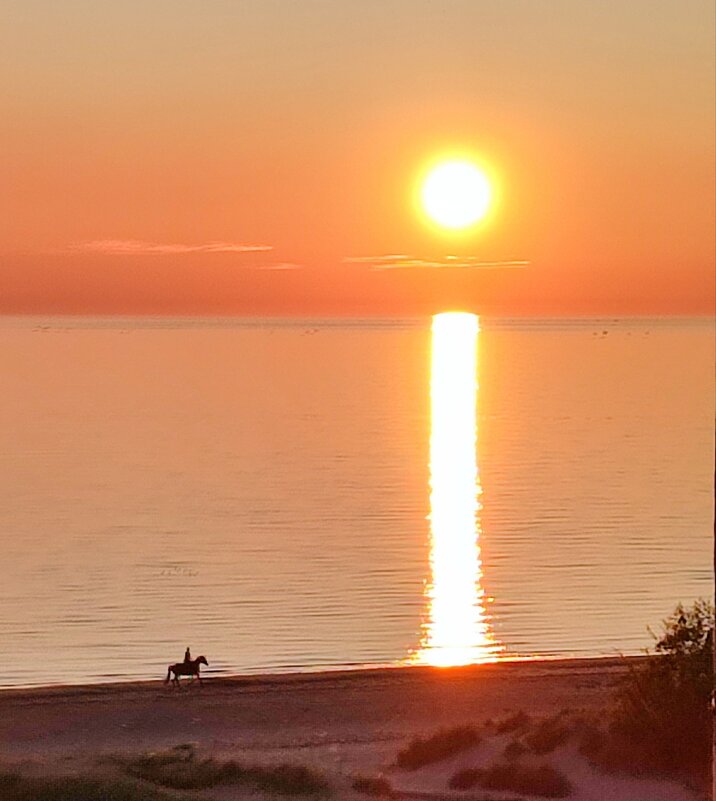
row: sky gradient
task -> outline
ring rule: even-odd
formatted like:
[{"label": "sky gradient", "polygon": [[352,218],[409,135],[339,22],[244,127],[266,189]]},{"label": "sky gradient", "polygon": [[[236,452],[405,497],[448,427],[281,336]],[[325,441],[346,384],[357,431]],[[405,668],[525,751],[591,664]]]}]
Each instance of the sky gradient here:
[{"label": "sky gradient", "polygon": [[[0,37],[0,285],[0,313],[144,314],[413,315],[459,307],[486,314],[702,314],[714,312],[714,207],[714,10],[710,0],[584,1],[374,0],[229,0],[98,3],[93,0],[6,0]],[[463,234],[436,232],[413,207],[416,184],[428,163],[444,152],[473,155],[494,175],[498,198],[491,220]]]}]

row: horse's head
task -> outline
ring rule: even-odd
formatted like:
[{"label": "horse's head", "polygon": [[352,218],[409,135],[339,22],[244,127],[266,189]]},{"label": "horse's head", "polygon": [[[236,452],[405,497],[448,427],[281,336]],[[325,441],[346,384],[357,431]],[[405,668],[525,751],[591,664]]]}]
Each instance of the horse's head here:
[{"label": "horse's head", "polygon": [[206,665],[208,668],[208,662],[205,657],[205,656],[202,655],[198,657],[197,662],[197,663]]}]

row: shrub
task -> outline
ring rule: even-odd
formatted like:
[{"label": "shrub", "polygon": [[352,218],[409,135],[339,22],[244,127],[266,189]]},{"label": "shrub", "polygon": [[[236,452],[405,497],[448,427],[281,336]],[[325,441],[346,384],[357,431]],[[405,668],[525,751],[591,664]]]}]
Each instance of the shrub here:
[{"label": "shrub", "polygon": [[286,795],[324,795],[329,793],[329,785],[321,775],[306,766],[298,765],[283,764],[278,766],[266,767],[254,767],[246,769],[245,774],[247,780],[260,790]]},{"label": "shrub", "polygon": [[700,784],[708,782],[710,759],[710,718],[709,701],[713,685],[713,651],[714,607],[706,600],[698,600],[689,608],[678,605],[672,615],[663,622],[663,634],[656,640],[655,651],[643,664],[631,668],[618,688],[610,729],[611,741],[602,751],[600,760],[612,766],[662,772],[676,776],[686,776]]},{"label": "shrub", "polygon": [[493,724],[496,734],[503,734],[525,730],[529,724],[531,719],[524,711],[520,710]]},{"label": "shrub", "polygon": [[578,734],[578,752],[584,756],[590,757],[601,752],[605,748],[607,741],[607,736],[602,728],[590,722],[583,722]]},{"label": "shrub", "polygon": [[355,777],[351,787],[358,792],[375,797],[394,798],[395,794],[389,782],[384,777]]},{"label": "shrub", "polygon": [[104,780],[80,776],[50,777],[27,777],[17,773],[0,773],[0,797],[5,801],[167,801],[174,798],[158,790],[154,790],[126,780]]},{"label": "shrub", "polygon": [[503,752],[503,756],[510,761],[518,759],[529,749],[519,740],[513,738],[506,746]]},{"label": "shrub", "polygon": [[407,747],[398,753],[396,761],[398,767],[409,770],[415,770],[426,765],[443,760],[455,754],[480,744],[481,738],[478,730],[470,726],[463,726],[439,731],[431,737],[425,738],[417,738],[411,741]]},{"label": "shrub", "polygon": [[570,730],[568,726],[564,724],[561,716],[557,715],[546,719],[542,721],[527,734],[524,739],[526,744],[535,754],[542,755],[550,753],[558,746],[566,742],[570,736]]},{"label": "shrub", "polygon": [[247,784],[258,789],[285,795],[318,795],[326,793],[329,787],[323,777],[306,766],[285,764],[274,766],[244,766],[233,760],[223,762],[209,758],[198,759],[193,747],[179,746],[169,751],[141,755],[137,757],[121,757],[116,760],[130,776],[163,786],[181,790],[210,788],[220,784]]},{"label": "shrub", "polygon": [[193,748],[189,749],[178,747],[169,751],[145,754],[135,757],[118,759],[125,772],[136,778],[176,789],[202,789],[212,787],[220,783],[234,783],[243,779],[245,772],[238,764],[232,761],[223,763],[210,759],[197,759]]},{"label": "shrub", "polygon": [[479,782],[483,771],[479,769],[470,768],[460,770],[453,775],[449,781],[449,789],[464,790],[474,788]]},{"label": "shrub", "polygon": [[451,779],[449,785],[453,789],[469,789],[478,784],[486,790],[505,791],[547,798],[564,798],[572,794],[572,786],[563,774],[548,764],[529,766],[518,764],[496,763],[485,769],[468,769],[457,772]]}]

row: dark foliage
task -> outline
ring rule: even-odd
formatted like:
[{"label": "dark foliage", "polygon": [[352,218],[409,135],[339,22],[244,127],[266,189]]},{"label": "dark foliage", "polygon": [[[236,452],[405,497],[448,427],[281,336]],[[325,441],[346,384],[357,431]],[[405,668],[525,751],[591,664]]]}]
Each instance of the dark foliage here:
[{"label": "dark foliage", "polygon": [[511,761],[518,759],[527,752],[527,748],[519,739],[512,739],[506,746],[503,752],[504,758]]},{"label": "dark foliage", "polygon": [[457,772],[451,779],[449,786],[453,789],[470,789],[478,784],[485,789],[499,791],[506,791],[548,798],[564,798],[572,794],[572,786],[563,774],[548,764],[529,766],[516,763],[496,763],[486,769],[468,769]]},{"label": "dark foliage", "polygon": [[591,757],[607,768],[643,773],[651,772],[689,779],[697,785],[704,786],[708,783],[711,752],[711,726],[709,701],[713,685],[712,659],[713,652],[714,608],[709,602],[699,599],[689,609],[679,605],[663,625],[663,634],[657,639],[654,651],[643,664],[631,668],[618,688],[608,736],[585,748]]},{"label": "dark foliage", "polygon": [[360,777],[355,777],[351,787],[358,792],[374,797],[389,798],[395,798],[396,796],[388,780],[382,777]]},{"label": "dark foliage", "polygon": [[325,795],[330,788],[323,777],[306,766],[283,764],[276,766],[244,766],[233,760],[220,761],[209,758],[199,759],[192,747],[179,746],[169,751],[142,755],[130,758],[122,757],[117,760],[125,772],[134,777],[166,787],[177,789],[205,789],[221,784],[241,784],[283,795]]},{"label": "dark foliage", "polygon": [[449,782],[450,789],[463,790],[471,789],[479,783],[483,772],[481,769],[467,768],[456,772],[451,778]]},{"label": "dark foliage", "polygon": [[547,718],[531,729],[524,739],[525,744],[536,754],[543,755],[550,753],[557,747],[563,744],[569,739],[571,732],[570,727],[565,724],[563,715],[558,715],[553,717]]},{"label": "dark foliage", "polygon": [[519,711],[504,718],[498,721],[493,724],[495,733],[502,734],[524,731],[529,725],[531,720],[530,716],[520,709]]},{"label": "dark foliage", "polygon": [[5,801],[168,801],[175,797],[128,780],[104,780],[88,777],[29,777],[10,772],[0,774],[0,797]]},{"label": "dark foliage", "polygon": [[398,753],[396,761],[398,767],[408,770],[415,770],[429,764],[443,760],[479,744],[481,740],[481,736],[476,728],[469,726],[463,726],[450,729],[442,730],[427,738],[417,738],[411,741],[409,745]]},{"label": "dark foliage", "polygon": [[247,781],[259,789],[283,795],[323,796],[329,793],[329,786],[322,776],[307,766],[286,764],[269,767],[254,767],[245,769],[245,776]]}]

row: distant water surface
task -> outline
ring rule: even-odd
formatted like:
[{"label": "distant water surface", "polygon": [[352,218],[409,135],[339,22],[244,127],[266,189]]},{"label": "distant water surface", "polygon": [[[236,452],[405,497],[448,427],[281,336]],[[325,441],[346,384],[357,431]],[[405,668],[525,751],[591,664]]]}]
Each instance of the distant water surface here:
[{"label": "distant water surface", "polygon": [[[160,677],[189,645],[219,672],[265,672],[414,662],[431,627],[431,335],[430,320],[386,321],[0,318],[0,501],[2,686]],[[497,657],[599,655],[636,652],[650,644],[649,633],[678,601],[711,595],[714,392],[714,323],[702,320],[482,320],[477,359],[476,465],[478,470],[481,619]]]}]

